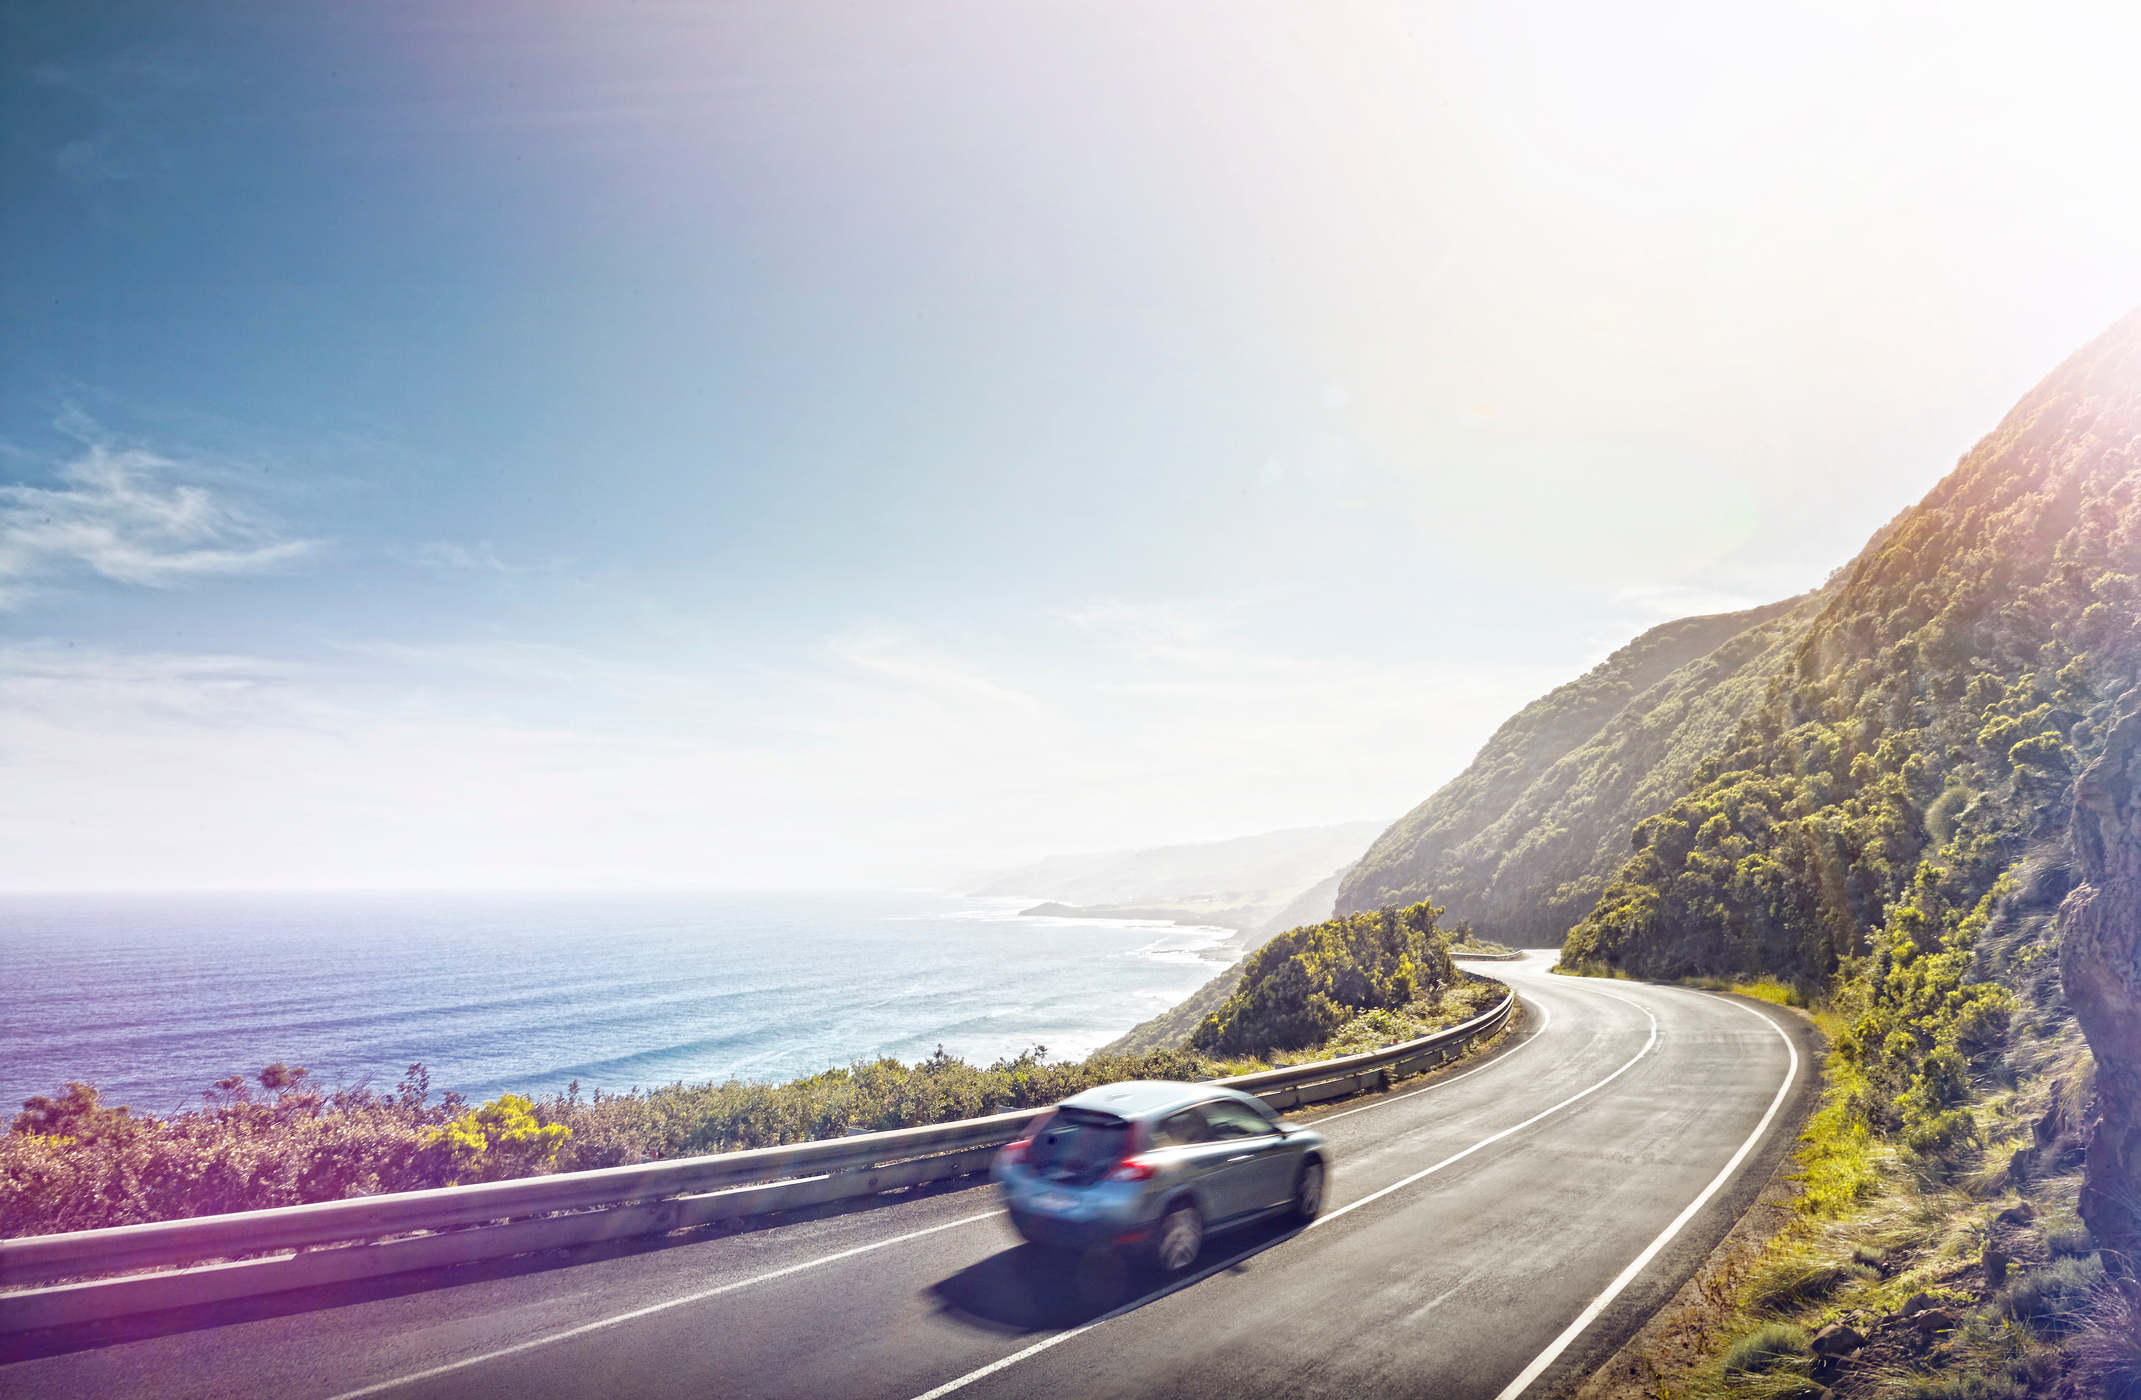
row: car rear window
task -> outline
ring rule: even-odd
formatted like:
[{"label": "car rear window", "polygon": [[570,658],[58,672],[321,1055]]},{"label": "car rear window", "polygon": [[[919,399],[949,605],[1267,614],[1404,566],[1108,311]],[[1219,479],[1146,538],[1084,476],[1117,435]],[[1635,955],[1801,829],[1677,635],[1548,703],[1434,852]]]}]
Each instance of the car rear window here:
[{"label": "car rear window", "polygon": [[1120,1117],[1090,1109],[1059,1108],[1035,1139],[1028,1161],[1038,1174],[1055,1179],[1082,1183],[1096,1179],[1127,1156],[1130,1140],[1130,1124]]}]

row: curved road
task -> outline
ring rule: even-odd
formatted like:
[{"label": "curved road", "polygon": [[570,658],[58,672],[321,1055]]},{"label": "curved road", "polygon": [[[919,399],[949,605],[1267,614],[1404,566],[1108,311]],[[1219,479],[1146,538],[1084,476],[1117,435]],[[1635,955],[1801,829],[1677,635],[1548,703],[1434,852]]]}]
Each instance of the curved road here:
[{"label": "curved road", "polygon": [[1773,1171],[1812,1090],[1806,1032],[1776,1008],[1686,989],[1545,975],[1551,954],[1483,968],[1520,988],[1526,1019],[1498,1053],[1424,1084],[1293,1116],[1322,1126],[1334,1145],[1328,1211],[1309,1229],[1272,1225],[1214,1237],[1190,1277],[1170,1287],[1101,1258],[1068,1266],[1016,1241],[988,1189],[945,1189],[846,1214],[536,1261],[444,1271],[420,1281],[345,1287],[202,1316],[50,1339],[0,1367],[0,1395],[105,1397],[247,1396],[301,1398],[867,1397],[882,1400],[1027,1396],[1426,1396],[1496,1400],[1557,1395],[1602,1361],[1688,1276]]}]

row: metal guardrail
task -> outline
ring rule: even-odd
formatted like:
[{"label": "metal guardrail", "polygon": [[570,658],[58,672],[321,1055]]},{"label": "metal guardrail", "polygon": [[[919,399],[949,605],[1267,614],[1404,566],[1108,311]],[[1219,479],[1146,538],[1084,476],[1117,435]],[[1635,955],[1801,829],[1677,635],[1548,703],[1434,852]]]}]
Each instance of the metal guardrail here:
[{"label": "metal guardrail", "polygon": [[[878,1193],[974,1173],[1049,1108],[1035,1108],[968,1120],[679,1160],[0,1241],[0,1333],[7,1333],[579,1245],[604,1243]],[[1516,1004],[1513,992],[1480,1017],[1408,1042],[1345,1057],[1211,1081],[1248,1092],[1281,1110],[1372,1090],[1445,1061],[1506,1024]]]}]

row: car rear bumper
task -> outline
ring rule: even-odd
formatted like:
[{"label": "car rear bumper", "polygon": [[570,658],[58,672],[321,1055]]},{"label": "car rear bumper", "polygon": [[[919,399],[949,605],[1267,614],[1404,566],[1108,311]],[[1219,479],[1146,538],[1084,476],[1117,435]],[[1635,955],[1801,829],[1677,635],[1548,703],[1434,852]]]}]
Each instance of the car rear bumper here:
[{"label": "car rear bumper", "polygon": [[1146,1223],[1100,1216],[1068,1219],[1034,1213],[1013,1208],[1010,1213],[1015,1229],[1030,1242],[1052,1248],[1079,1249],[1095,1246],[1128,1247],[1144,1243],[1149,1237],[1150,1226]]}]

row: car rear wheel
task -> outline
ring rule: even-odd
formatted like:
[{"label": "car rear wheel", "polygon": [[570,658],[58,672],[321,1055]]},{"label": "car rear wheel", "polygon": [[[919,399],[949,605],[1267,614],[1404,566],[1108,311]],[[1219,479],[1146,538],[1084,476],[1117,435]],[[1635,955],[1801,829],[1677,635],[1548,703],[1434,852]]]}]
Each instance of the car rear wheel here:
[{"label": "car rear wheel", "polygon": [[1154,1248],[1154,1260],[1165,1273],[1178,1273],[1190,1266],[1200,1253],[1205,1229],[1200,1213],[1193,1203],[1185,1200],[1177,1203],[1169,1209],[1160,1222]]},{"label": "car rear wheel", "polygon": [[1296,1180],[1293,1202],[1293,1215],[1303,1223],[1314,1220],[1320,1212],[1323,1202],[1326,1173],[1322,1161],[1312,1158],[1303,1163]]}]

